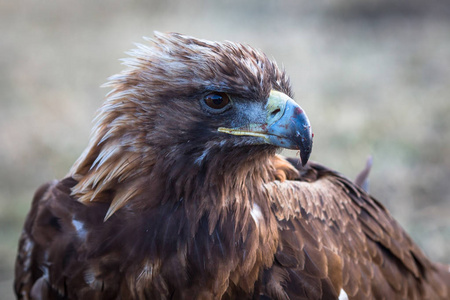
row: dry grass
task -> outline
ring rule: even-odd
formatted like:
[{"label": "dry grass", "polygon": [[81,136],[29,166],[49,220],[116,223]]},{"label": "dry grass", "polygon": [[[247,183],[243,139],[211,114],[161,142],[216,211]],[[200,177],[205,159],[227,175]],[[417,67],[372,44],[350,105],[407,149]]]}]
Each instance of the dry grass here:
[{"label": "dry grass", "polygon": [[142,37],[152,35],[152,30],[180,32],[209,39],[241,41],[260,48],[284,65],[291,77],[298,101],[309,114],[315,133],[313,158],[353,178],[362,167],[369,153],[375,158],[370,191],[385,204],[431,258],[450,263],[450,26],[448,5],[437,6],[417,1],[394,7],[382,2],[336,1],[320,5],[310,2],[286,1],[282,4],[272,1],[251,1],[241,4],[222,1],[169,1],[126,4],[122,1],[78,1],[43,2],[41,1],[4,1],[0,5],[0,26],[2,33],[0,48],[0,241],[0,294],[12,297],[11,282],[17,240],[34,191],[42,182],[63,177],[87,143],[93,115],[107,91],[99,88],[108,76],[121,70],[118,59]]}]

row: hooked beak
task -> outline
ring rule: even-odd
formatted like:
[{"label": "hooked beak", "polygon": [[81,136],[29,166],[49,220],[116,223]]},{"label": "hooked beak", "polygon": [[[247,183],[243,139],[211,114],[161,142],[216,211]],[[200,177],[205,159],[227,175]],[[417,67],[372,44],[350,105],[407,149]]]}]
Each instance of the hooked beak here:
[{"label": "hooked beak", "polygon": [[271,144],[280,147],[289,149],[300,150],[300,154],[302,165],[306,165],[312,150],[312,145],[313,141],[310,123],[308,118],[300,106],[295,101],[285,94],[274,90],[272,90],[266,104],[265,109],[266,116],[264,124],[249,124],[243,127],[235,128],[229,128],[219,127],[217,131],[235,135],[252,136],[260,138],[261,143]]}]

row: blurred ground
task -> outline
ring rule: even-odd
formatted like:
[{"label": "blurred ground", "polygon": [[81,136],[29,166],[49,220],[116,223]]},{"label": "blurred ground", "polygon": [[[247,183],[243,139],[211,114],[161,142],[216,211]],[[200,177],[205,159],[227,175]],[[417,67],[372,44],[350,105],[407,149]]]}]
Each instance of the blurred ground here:
[{"label": "blurred ground", "polygon": [[136,1],[26,1],[0,1],[0,294],[3,300],[12,298],[12,278],[17,240],[34,191],[41,183],[64,176],[87,143],[92,119],[107,90],[99,88],[106,78],[122,69],[118,59],[137,42],[143,42],[142,36],[151,36],[153,31],[174,31],[209,39],[239,41],[261,49],[285,67],[291,76],[297,100],[309,114],[315,134],[313,158],[353,178],[362,169],[369,153],[375,158],[371,178],[371,191],[393,214],[432,259],[450,264],[450,5],[443,1],[320,1],[245,1],[148,1],[144,3]]}]

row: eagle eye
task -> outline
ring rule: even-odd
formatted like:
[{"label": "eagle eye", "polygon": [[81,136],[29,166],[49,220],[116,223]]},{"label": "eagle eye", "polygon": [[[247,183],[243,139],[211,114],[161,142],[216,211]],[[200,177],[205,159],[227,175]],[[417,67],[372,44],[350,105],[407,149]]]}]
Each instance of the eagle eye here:
[{"label": "eagle eye", "polygon": [[205,104],[209,107],[215,110],[223,110],[230,102],[229,96],[225,93],[221,92],[214,92],[209,94],[204,98],[204,100]]}]

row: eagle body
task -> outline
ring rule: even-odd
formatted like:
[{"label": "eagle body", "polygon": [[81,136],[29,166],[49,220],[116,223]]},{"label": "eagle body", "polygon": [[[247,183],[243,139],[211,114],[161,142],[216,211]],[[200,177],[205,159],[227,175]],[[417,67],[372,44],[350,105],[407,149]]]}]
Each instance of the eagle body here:
[{"label": "eagle body", "polygon": [[[312,144],[312,135],[308,119],[299,105],[294,103],[288,77],[262,53],[248,46],[229,42],[211,42],[177,34],[157,34],[151,46],[138,45],[125,62],[127,69],[109,80],[112,89],[97,116],[90,143],[64,179],[46,184],[37,190],[19,242],[14,288],[18,299],[450,299],[450,275],[448,267],[431,262],[414,243],[381,204],[352,182],[334,171],[308,160]],[[301,159],[285,159],[275,153],[281,147],[299,150]]]}]

